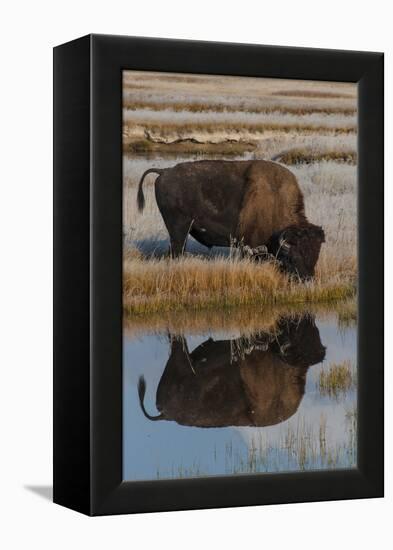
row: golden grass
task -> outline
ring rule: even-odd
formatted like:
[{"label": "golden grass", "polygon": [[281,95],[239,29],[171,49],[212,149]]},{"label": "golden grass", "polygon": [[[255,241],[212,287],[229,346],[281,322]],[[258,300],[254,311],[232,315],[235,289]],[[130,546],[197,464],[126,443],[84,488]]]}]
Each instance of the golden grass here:
[{"label": "golden grass", "polygon": [[212,260],[197,256],[190,257],[186,256],[175,260],[164,258],[147,260],[125,257],[123,265],[123,306],[126,313],[139,314],[167,311],[177,311],[193,309],[206,309],[261,304],[265,305],[336,301],[348,298],[355,294],[355,286],[353,278],[344,270],[341,275],[338,271],[333,277],[330,272],[328,278],[320,269],[314,280],[302,283],[295,281],[279,271],[275,264],[271,262],[259,264],[248,259],[217,258]]},{"label": "golden grass", "polygon": [[276,156],[274,160],[276,160],[287,165],[302,164],[306,164],[325,161],[342,162],[353,165],[356,165],[357,161],[357,155],[356,151],[347,151],[349,150],[336,151],[332,150],[328,151],[312,151],[305,149],[293,149]]},{"label": "golden grass", "polygon": [[[269,132],[278,132],[302,134],[353,134],[357,132],[357,126],[353,124],[332,125],[301,123],[259,122],[261,123],[235,122],[210,122],[197,123],[192,121],[188,123],[183,122],[175,123],[143,123],[144,131],[151,135],[156,135],[162,138],[175,135],[178,139],[184,137],[189,137],[197,133],[202,133],[211,134],[215,133],[240,134],[246,132],[252,134],[257,134]],[[126,135],[129,133],[128,124],[123,124],[123,131]]]},{"label": "golden grass", "polygon": [[229,104],[200,102],[180,101],[175,102],[155,101],[142,101],[125,99],[123,103],[123,108],[132,111],[140,110],[165,111],[200,113],[206,112],[219,113],[236,113],[240,111],[258,114],[272,114],[270,113],[299,115],[312,114],[339,114],[345,116],[350,116],[356,114],[357,110],[355,107],[340,106],[338,105],[333,107],[316,105],[305,105],[293,106],[281,104],[257,105],[250,105],[245,103]]},{"label": "golden grass", "polygon": [[333,363],[326,369],[322,369],[319,376],[318,385],[321,395],[326,395],[337,399],[341,394],[346,394],[351,389],[356,386],[357,381],[356,377],[356,373],[352,364],[349,360],[347,360],[340,363]]}]

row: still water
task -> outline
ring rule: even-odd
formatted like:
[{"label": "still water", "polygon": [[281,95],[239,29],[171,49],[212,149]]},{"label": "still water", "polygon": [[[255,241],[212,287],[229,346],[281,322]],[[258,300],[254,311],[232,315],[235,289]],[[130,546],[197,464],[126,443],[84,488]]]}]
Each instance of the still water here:
[{"label": "still water", "polygon": [[141,332],[124,327],[123,356],[123,480],[146,480],[217,475],[225,475],[356,467],[357,453],[356,323],[340,323],[337,314],[306,314],[280,317],[273,328],[242,333],[242,328],[226,330],[209,327],[208,317],[205,326],[185,333],[145,329]]}]

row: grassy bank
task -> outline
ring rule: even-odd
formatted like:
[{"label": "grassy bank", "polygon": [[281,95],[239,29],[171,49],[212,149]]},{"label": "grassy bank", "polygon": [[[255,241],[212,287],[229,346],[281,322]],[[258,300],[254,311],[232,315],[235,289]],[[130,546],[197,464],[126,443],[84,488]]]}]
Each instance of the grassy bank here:
[{"label": "grassy bank", "polygon": [[165,311],[179,311],[187,309],[204,309],[261,304],[265,305],[336,301],[355,296],[355,283],[349,272],[335,268],[335,276],[326,277],[321,267],[314,280],[303,283],[295,281],[279,271],[273,263],[258,264],[246,259],[216,258],[212,260],[201,257],[185,257],[175,260],[161,258],[145,260],[137,256],[125,258],[123,273],[123,307],[127,314],[141,314]]}]

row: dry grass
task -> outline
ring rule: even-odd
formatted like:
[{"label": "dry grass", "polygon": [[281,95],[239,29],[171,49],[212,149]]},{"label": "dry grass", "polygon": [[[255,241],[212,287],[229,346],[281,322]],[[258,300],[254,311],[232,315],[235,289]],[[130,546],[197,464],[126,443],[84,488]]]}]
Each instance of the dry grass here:
[{"label": "dry grass", "polygon": [[354,326],[357,324],[358,312],[357,302],[354,300],[348,303],[347,307],[338,310],[338,325],[343,328]]},{"label": "dry grass", "polygon": [[227,157],[238,156],[248,152],[256,150],[256,143],[239,142],[235,143],[231,142],[207,143],[195,143],[194,141],[185,139],[174,143],[161,143],[153,142],[147,139],[141,139],[135,140],[124,140],[124,144],[123,148],[124,152],[143,156],[154,153],[163,155],[169,157],[184,155],[212,156],[221,155]]},{"label": "dry grass", "polygon": [[[230,137],[230,134],[263,134],[269,132],[277,132],[303,134],[355,134],[357,130],[357,126],[351,123],[337,125],[324,123],[287,123],[278,121],[276,122],[264,122],[260,123],[240,122],[227,123],[215,122],[210,123],[206,122],[200,123],[195,122],[185,123],[147,123],[143,124],[143,133],[158,141],[169,139],[174,140],[187,138],[192,139],[194,134],[226,134]],[[126,137],[132,134],[135,129],[134,123],[129,130],[126,124],[123,127],[123,132]]]},{"label": "dry grass", "polygon": [[315,151],[304,149],[293,149],[279,155],[274,159],[286,165],[305,164],[314,163],[324,161],[343,162],[352,165],[357,165],[357,155],[356,151],[335,150],[315,152]]},{"label": "dry grass", "polygon": [[295,97],[306,98],[354,98],[353,94],[332,92],[325,91],[309,90],[297,90],[293,89],[291,90],[280,90],[276,95]]},{"label": "dry grass", "polygon": [[319,377],[318,385],[321,395],[326,395],[337,399],[341,394],[345,394],[354,387],[356,386],[357,380],[356,373],[352,364],[350,361],[346,360],[341,363],[332,363],[328,368],[321,370]]},{"label": "dry grass", "polygon": [[264,304],[297,303],[336,301],[353,296],[355,292],[354,283],[345,271],[336,273],[336,277],[332,277],[332,273],[324,274],[320,269],[313,281],[302,283],[290,279],[279,271],[273,263],[258,264],[249,260],[234,260],[230,258],[217,258],[213,260],[195,256],[185,257],[174,260],[164,258],[143,260],[139,259],[125,259],[123,271],[123,305],[125,312],[135,314],[169,311]]},{"label": "dry grass", "polygon": [[261,99],[268,96],[282,95],[287,97],[292,96],[299,98],[304,97],[308,99],[320,99],[324,100],[334,97],[339,99],[356,101],[356,85],[348,83],[313,81],[307,80],[294,82],[293,80],[252,77],[240,77],[217,75],[207,75],[172,73],[125,71],[123,75],[123,82],[124,90],[133,90],[136,86],[144,88],[147,93],[151,89],[162,96],[171,95],[175,97],[183,95],[208,95],[214,98],[223,96],[241,98],[249,97]]},{"label": "dry grass", "polygon": [[356,107],[341,105],[331,106],[307,105],[288,105],[277,103],[272,103],[263,105],[242,103],[225,105],[221,103],[214,104],[206,102],[191,102],[181,101],[173,102],[143,101],[136,101],[129,99],[122,104],[125,111],[131,111],[150,110],[158,112],[165,111],[191,113],[231,113],[246,112],[254,114],[270,114],[274,113],[278,115],[283,114],[301,115],[312,114],[321,114],[325,115],[338,114],[344,116],[351,116],[355,115],[357,111]]},{"label": "dry grass", "polygon": [[249,78],[199,75],[189,75],[150,73],[140,73],[132,71],[123,73],[123,97],[124,117],[134,119],[136,115],[146,121],[151,117],[150,111],[154,111],[156,120],[177,115],[189,117],[194,114],[199,116],[210,115],[206,122],[221,118],[218,115],[241,117],[255,117],[255,115],[273,115],[278,121],[285,115],[307,116],[314,115],[341,115],[339,127],[346,124],[345,117],[353,118],[357,111],[356,85],[344,83],[297,81],[299,88],[293,89],[294,82],[282,79]]}]

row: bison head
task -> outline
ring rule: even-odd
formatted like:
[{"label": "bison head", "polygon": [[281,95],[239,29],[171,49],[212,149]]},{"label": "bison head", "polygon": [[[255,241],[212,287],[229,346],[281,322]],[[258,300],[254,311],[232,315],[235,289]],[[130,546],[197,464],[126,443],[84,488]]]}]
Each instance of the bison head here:
[{"label": "bison head", "polygon": [[270,238],[267,244],[268,253],[274,256],[278,262],[282,270],[298,277],[303,280],[307,279],[314,276],[315,268],[319,255],[321,246],[325,239],[324,231],[321,227],[308,223],[300,225],[293,225],[274,233]]}]

